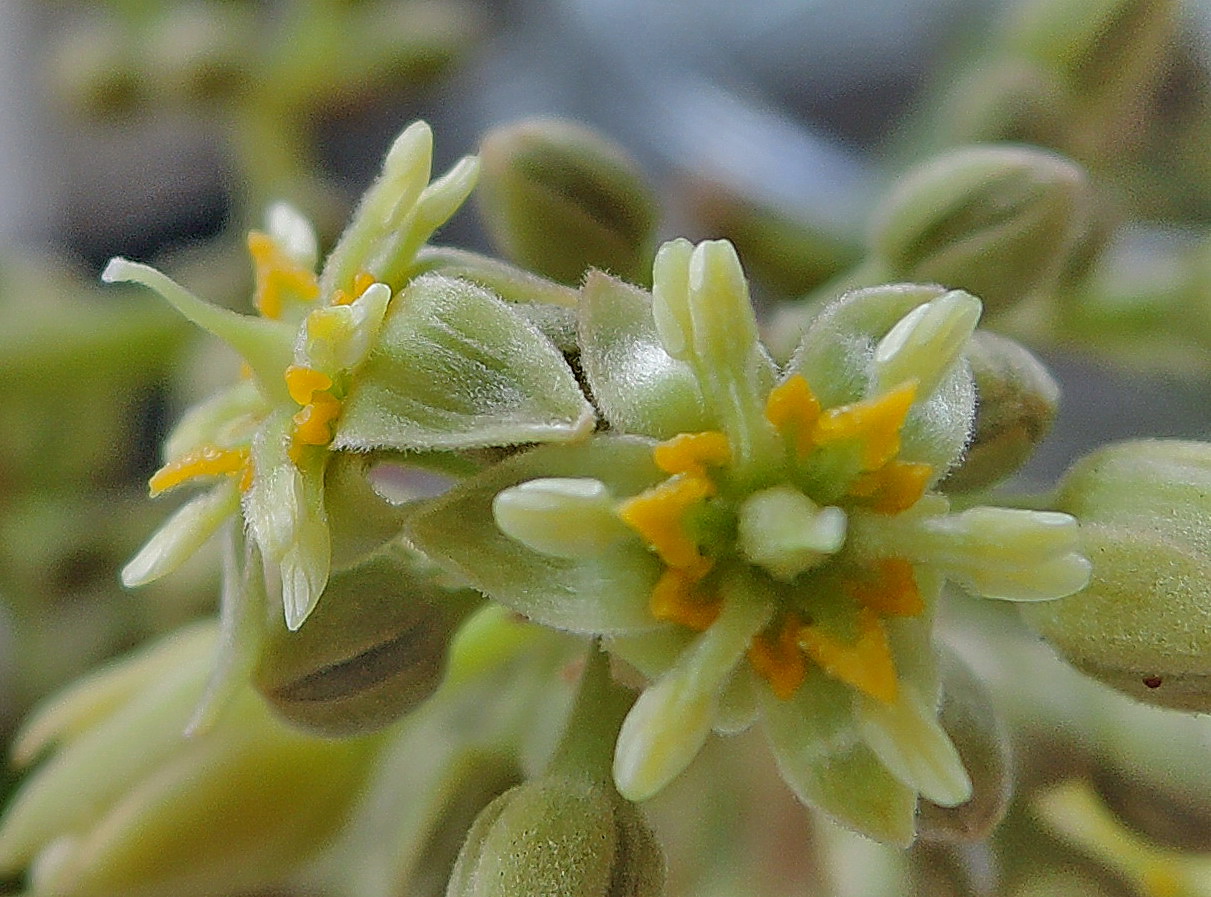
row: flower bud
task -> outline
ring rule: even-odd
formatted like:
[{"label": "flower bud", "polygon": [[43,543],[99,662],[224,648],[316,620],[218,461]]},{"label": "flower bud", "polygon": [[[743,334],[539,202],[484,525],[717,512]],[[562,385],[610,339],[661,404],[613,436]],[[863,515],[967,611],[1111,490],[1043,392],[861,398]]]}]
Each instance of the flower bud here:
[{"label": "flower bud", "polygon": [[1094,153],[1104,158],[1115,148],[1140,139],[1142,108],[1166,70],[1166,62],[1173,52],[1181,5],[1175,0],[1081,0],[1077,2],[1056,2],[1052,0],[1031,0],[1016,8],[1009,41],[1016,55],[1033,61],[1058,79],[1073,103],[1065,129],[1069,132],[1065,145],[1083,159]]},{"label": "flower bud", "polygon": [[1094,562],[1092,578],[1086,589],[1058,601],[1022,608],[1028,622],[1049,640],[1071,664],[1102,681],[1148,703],[1196,711],[1211,710],[1211,608],[1205,588],[1211,572],[1211,444],[1176,440],[1137,440],[1107,446],[1080,460],[1067,473],[1058,492],[1057,506],[1079,517],[1083,552]]},{"label": "flower bud", "polygon": [[400,549],[393,546],[355,566],[333,574],[324,593],[324,600],[302,628],[294,632],[279,624],[269,633],[255,676],[256,687],[282,718],[301,728],[329,736],[346,736],[382,728],[430,696],[443,680],[447,645],[459,623],[476,601],[473,592],[441,588]]},{"label": "flower bud", "polygon": [[1023,346],[1003,336],[980,330],[968,342],[965,353],[975,381],[978,398],[973,436],[962,462],[949,476],[943,486],[948,492],[960,492],[989,486],[1015,472],[1029,457],[1049,431],[1058,407],[1059,387],[1044,365]]},{"label": "flower bud", "polygon": [[656,897],[664,892],[664,864],[660,847],[637,808],[617,795],[608,784],[574,776],[551,775],[513,788],[486,807],[472,826],[454,868],[447,892],[448,897],[524,897],[532,895],[559,895],[563,897]]},{"label": "flower bud", "polygon": [[618,146],[594,132],[569,122],[541,118],[494,130],[484,140],[481,148],[482,170],[479,199],[489,233],[505,255],[522,266],[558,281],[576,285],[589,267],[601,268],[627,280],[643,279],[652,257],[654,231],[658,210],[653,194],[637,164]]},{"label": "flower bud", "polygon": [[1083,170],[1061,156],[1033,148],[1010,146],[975,146],[944,154],[909,173],[885,202],[872,238],[872,253],[888,270],[886,279],[936,283],[967,291],[982,299],[991,314],[1051,285],[1085,224],[1088,188]]}]

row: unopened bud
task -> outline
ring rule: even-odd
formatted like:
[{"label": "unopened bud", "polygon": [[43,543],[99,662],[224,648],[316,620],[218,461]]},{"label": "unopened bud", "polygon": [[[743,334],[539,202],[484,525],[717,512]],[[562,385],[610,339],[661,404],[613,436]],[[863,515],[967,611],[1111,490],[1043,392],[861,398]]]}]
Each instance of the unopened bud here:
[{"label": "unopened bud", "polygon": [[1058,408],[1059,387],[1044,365],[1024,347],[1008,338],[983,330],[976,332],[967,344],[965,353],[974,377],[978,397],[973,437],[961,465],[950,474],[943,486],[948,492],[959,492],[986,487],[1012,474],[1026,461],[1049,431]]},{"label": "unopened bud", "polygon": [[945,154],[912,171],[886,200],[872,239],[872,252],[890,275],[885,279],[936,283],[974,293],[992,313],[1005,309],[1024,297],[1051,286],[1077,237],[1085,226],[1088,187],[1083,170],[1061,156],[1033,148],[1012,146],[974,146]]},{"label": "unopened bud", "polygon": [[469,593],[444,589],[422,571],[416,569],[401,549],[391,547],[353,567],[332,574],[321,602],[303,627],[293,632],[279,625],[269,635],[255,675],[256,687],[281,717],[300,728],[331,736],[344,736],[382,728],[430,696],[443,679],[448,640],[475,600]]},{"label": "unopened bud", "polygon": [[545,276],[569,284],[579,283],[588,267],[604,269],[627,280],[644,280],[652,257],[654,232],[658,211],[653,192],[636,163],[620,147],[591,130],[571,122],[545,119],[527,121],[492,131],[480,147],[483,169],[478,196],[486,224],[494,241],[508,258]]},{"label": "unopened bud", "polygon": [[1211,443],[1173,440],[1139,440],[1110,445],[1078,461],[1063,478],[1056,505],[1079,518],[1082,549],[1094,564],[1089,586],[1063,600],[1022,608],[1028,622],[1049,640],[1073,666],[1147,703],[1196,711],[1211,711],[1211,605],[1207,600],[1206,584],[1211,578]]},{"label": "unopened bud", "polygon": [[447,893],[448,897],[526,897],[533,895],[560,895],[564,897],[656,897],[663,893],[664,863],[660,847],[637,808],[617,795],[609,785],[573,776],[552,775],[517,786],[486,807],[471,828],[453,871]]}]

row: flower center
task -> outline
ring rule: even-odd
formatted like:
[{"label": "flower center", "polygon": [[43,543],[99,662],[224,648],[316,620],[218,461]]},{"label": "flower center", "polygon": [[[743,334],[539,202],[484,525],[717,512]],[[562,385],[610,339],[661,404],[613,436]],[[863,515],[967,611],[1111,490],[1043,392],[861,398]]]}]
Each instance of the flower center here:
[{"label": "flower center", "polygon": [[726,435],[716,431],[681,434],[653,448],[653,461],[670,477],[618,506],[618,515],[666,565],[651,594],[649,605],[654,618],[702,631],[715,622],[722,602],[712,583],[721,565],[742,563],[767,575],[780,601],[772,623],[753,640],[749,653],[750,664],[780,698],[790,698],[804,680],[808,662],[876,699],[890,703],[896,699],[898,685],[884,618],[919,615],[925,608],[908,561],[898,558],[858,562],[844,556],[849,511],[891,515],[910,509],[924,493],[932,472],[930,465],[899,460],[900,433],[917,393],[912,380],[869,399],[823,410],[804,377],[795,374],[769,393],[764,416],[780,439],[782,456],[768,459],[759,488],[739,485],[729,474],[734,457]]}]

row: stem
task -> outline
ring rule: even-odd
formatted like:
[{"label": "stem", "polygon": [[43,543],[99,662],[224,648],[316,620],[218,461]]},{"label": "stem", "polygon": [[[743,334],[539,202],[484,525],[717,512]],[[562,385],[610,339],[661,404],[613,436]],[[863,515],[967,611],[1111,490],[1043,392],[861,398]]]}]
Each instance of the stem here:
[{"label": "stem", "polygon": [[550,765],[549,772],[576,777],[586,776],[595,781],[608,783],[611,779],[614,750],[620,728],[635,699],[635,694],[614,682],[609,671],[609,660],[595,639],[590,648],[581,682],[561,740]]}]

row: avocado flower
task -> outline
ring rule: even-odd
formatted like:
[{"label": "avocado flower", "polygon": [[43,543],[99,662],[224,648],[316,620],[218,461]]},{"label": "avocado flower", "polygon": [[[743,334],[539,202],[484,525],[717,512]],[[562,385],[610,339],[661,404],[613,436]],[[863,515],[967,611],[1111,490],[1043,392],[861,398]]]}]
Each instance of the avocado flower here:
[{"label": "avocado flower", "polygon": [[918,796],[951,807],[969,799],[971,782],[937,715],[941,688],[931,624],[946,580],[976,595],[1020,601],[1057,598],[1078,591],[1089,578],[1089,563],[1079,552],[1076,520],[1066,514],[985,507],[955,511],[934,487],[960,458],[972,428],[976,395],[963,352],[982,311],[977,298],[936,286],[894,285],[850,292],[818,313],[786,368],[779,370],[762,344],[743,271],[729,242],[664,244],[655,260],[651,295],[597,272],[583,286],[579,330],[583,376],[608,427],[576,445],[537,447],[470,478],[411,517],[405,531],[417,547],[491,597],[548,626],[595,634],[650,680],[621,726],[612,769],[620,793],[631,801],[650,798],[688,765],[712,731],[736,733],[760,719],[784,778],[801,799],[855,830],[892,844],[911,842]]},{"label": "avocado flower", "polygon": [[205,303],[155,269],[120,258],[111,261],[102,279],[140,283],[156,291],[188,319],[230,344],[246,363],[238,382],[189,411],[166,442],[166,463],[149,479],[152,496],[192,484],[209,488],[182,506],[127,565],[121,576],[127,587],[145,584],[173,570],[231,518],[239,514],[268,575],[270,595],[280,593],[286,627],[296,631],[315,609],[335,565],[355,562],[397,534],[400,514],[372,490],[364,475],[370,452],[442,453],[484,446],[578,438],[593,426],[594,414],[559,351],[536,327],[487,289],[434,271],[421,275],[417,255],[434,231],[458,209],[474,186],[479,164],[472,156],[460,160],[446,175],[430,183],[431,131],[420,121],[401,133],[343,235],[317,272],[318,244],[309,222],[284,204],[271,208],[266,232],[252,231],[247,239],[255,270],[255,317]]}]

